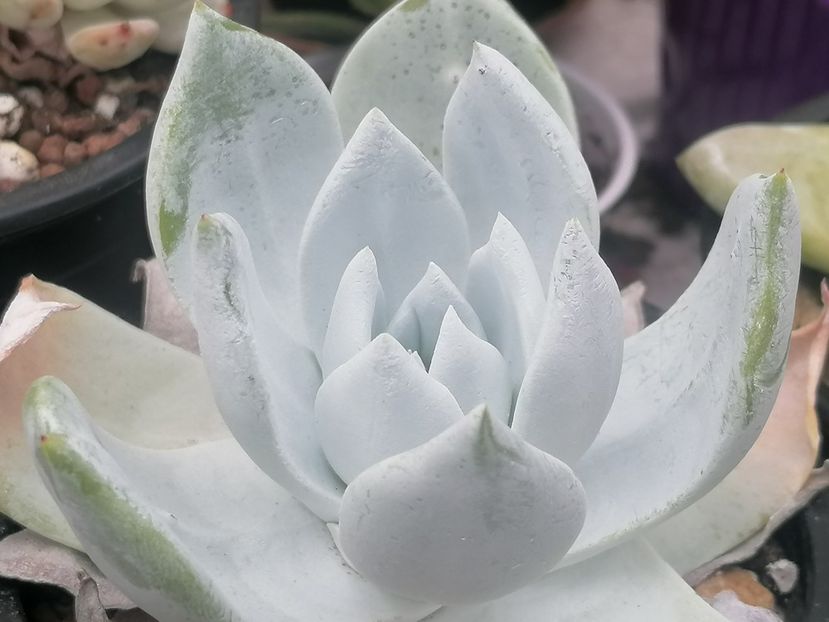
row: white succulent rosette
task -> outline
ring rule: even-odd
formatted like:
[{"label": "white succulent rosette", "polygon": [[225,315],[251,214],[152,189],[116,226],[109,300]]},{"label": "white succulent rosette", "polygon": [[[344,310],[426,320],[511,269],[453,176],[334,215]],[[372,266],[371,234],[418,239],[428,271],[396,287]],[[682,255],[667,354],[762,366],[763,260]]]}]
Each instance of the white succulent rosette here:
[{"label": "white succulent rosette", "polygon": [[242,620],[399,621],[722,620],[643,539],[654,526],[702,498],[742,460],[771,412],[786,360],[799,264],[799,231],[793,191],[784,174],[751,177],[736,188],[710,256],[692,285],[660,320],[625,341],[619,290],[597,251],[599,229],[595,190],[574,138],[572,106],[551,60],[528,28],[502,0],[404,0],[372,26],[348,55],[331,95],[309,67],[291,51],[198,6],[157,128],[148,175],[149,222],[157,252],[196,326],[206,377],[197,358],[133,330],[103,331],[110,320],[92,306],[62,314],[80,300],[31,281],[17,302],[31,313],[62,318],[113,358],[98,367],[109,392],[85,378],[40,379],[25,398],[24,422],[40,472],[67,523],[32,475],[15,461],[15,482],[29,478],[12,515],[46,535],[83,548],[113,583],[160,621]]},{"label": "white succulent rosette", "polygon": [[[60,25],[67,49],[76,60],[98,70],[108,70],[123,66],[139,58],[151,48],[170,53],[176,53],[181,49],[194,0],[3,0],[0,4],[0,24],[19,30],[42,29]],[[205,0],[209,5],[224,12],[230,7],[228,0]]]}]

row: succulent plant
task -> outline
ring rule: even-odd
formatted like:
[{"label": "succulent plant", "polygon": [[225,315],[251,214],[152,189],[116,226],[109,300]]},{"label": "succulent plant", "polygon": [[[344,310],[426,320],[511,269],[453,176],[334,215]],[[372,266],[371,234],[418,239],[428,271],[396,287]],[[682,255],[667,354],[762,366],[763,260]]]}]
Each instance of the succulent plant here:
[{"label": "succulent plant", "polygon": [[[29,338],[55,371],[79,355],[73,344],[85,339],[99,376],[79,375],[83,360],[72,364],[67,378],[40,378],[26,395],[23,422],[6,434],[4,511],[43,534],[83,549],[128,596],[162,622],[212,620],[391,621],[722,620],[646,542],[648,531],[712,490],[746,454],[770,415],[786,360],[799,262],[797,205],[785,174],[749,177],[733,193],[714,247],[694,283],[660,320],[624,342],[619,291],[597,251],[599,228],[595,192],[574,138],[572,104],[550,58],[529,29],[503,0],[404,0],[373,25],[345,59],[331,96],[309,66],[291,51],[198,5],[156,131],[148,175],[148,218],[157,253],[194,324],[221,424],[196,358],[120,327],[88,305],[81,309],[56,350],[33,326],[84,302],[30,280],[6,316],[5,352]],[[23,426],[52,501],[27,462]],[[24,374],[25,356],[4,366]]]},{"label": "succulent plant", "polygon": [[[0,3],[0,23],[16,30],[45,29],[60,24],[67,49],[76,60],[98,70],[107,70],[117,68],[136,60],[152,47],[164,52],[176,53],[180,50],[193,4],[193,0],[8,0]],[[208,0],[208,4],[227,13],[229,0]]]}]

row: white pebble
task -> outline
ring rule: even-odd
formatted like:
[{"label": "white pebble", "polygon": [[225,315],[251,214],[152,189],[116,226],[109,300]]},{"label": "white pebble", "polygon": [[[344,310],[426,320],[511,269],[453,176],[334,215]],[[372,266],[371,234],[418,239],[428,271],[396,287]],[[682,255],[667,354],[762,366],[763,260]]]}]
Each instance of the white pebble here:
[{"label": "white pebble", "polygon": [[29,181],[37,178],[39,170],[39,164],[37,158],[33,154],[16,143],[12,141],[0,141],[0,179],[6,179],[16,181]]},{"label": "white pebble", "polygon": [[799,568],[795,563],[785,558],[782,558],[768,564],[765,568],[766,572],[773,581],[781,594],[788,594],[792,591],[798,580],[799,576]]},{"label": "white pebble", "polygon": [[13,136],[19,131],[24,113],[24,108],[16,98],[9,94],[0,94],[0,138],[4,138]]},{"label": "white pebble", "polygon": [[105,83],[104,91],[110,93],[117,95],[121,95],[126,92],[132,89],[136,82],[134,78],[130,76],[124,76],[126,77],[114,78],[108,78]]},{"label": "white pebble", "polygon": [[103,93],[98,96],[95,104],[94,109],[97,114],[109,120],[114,119],[120,105],[120,98],[114,95]]},{"label": "white pebble", "polygon": [[17,91],[18,98],[24,103],[34,108],[42,108],[44,105],[44,99],[43,92],[37,87],[30,86],[21,88]]}]

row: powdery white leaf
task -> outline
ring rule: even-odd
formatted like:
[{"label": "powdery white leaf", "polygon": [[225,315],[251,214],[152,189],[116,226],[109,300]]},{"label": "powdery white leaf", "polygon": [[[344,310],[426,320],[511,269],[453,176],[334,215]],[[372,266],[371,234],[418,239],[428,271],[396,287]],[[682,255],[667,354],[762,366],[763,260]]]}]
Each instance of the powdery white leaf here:
[{"label": "powdery white leaf", "polygon": [[676,513],[708,492],[737,465],[756,439],[772,409],[782,377],[789,340],[799,266],[799,233],[797,207],[791,185],[783,173],[771,177],[755,176],[743,182],[733,196],[711,253],[691,286],[661,319],[626,341],[621,380],[613,406],[597,438],[574,468],[586,489],[590,503],[585,527],[566,561],[570,563],[615,544],[660,519]]},{"label": "powdery white leaf", "polygon": [[41,534],[75,548],[80,545],[38,477],[24,438],[20,416],[23,397],[30,384],[43,374],[59,375],[86,401],[92,415],[100,425],[116,436],[143,446],[165,448],[189,445],[199,440],[220,438],[229,435],[210,396],[210,387],[201,361],[196,357],[130,325],[68,290],[28,277],[9,307],[0,326],[0,446],[0,511]]},{"label": "powdery white leaf", "polygon": [[446,274],[435,263],[430,263],[425,274],[403,301],[388,326],[388,332],[393,336],[406,348],[418,352],[426,367],[430,365],[445,314],[452,306],[464,323],[477,337],[484,338],[485,334],[478,316],[460,291]]},{"label": "powdery white leaf", "polygon": [[573,220],[567,224],[555,255],[543,326],[517,398],[512,429],[530,443],[569,464],[574,464],[593,441],[607,415],[616,393],[622,365],[624,323],[620,295],[614,278],[578,222]]},{"label": "powdery white leaf", "polygon": [[544,292],[531,256],[521,236],[505,216],[499,214],[494,225],[488,243],[473,253],[469,268],[469,278],[466,295],[479,317],[486,333],[488,341],[497,347],[509,365],[512,380],[516,390],[520,385],[543,321],[545,304]]},{"label": "powdery white leaf", "polygon": [[[200,2],[194,11],[180,60],[157,121],[148,167],[147,182],[148,223],[155,253],[162,261],[178,295],[189,308],[191,301],[190,238],[200,215],[224,210],[240,222],[250,237],[254,259],[263,277],[263,288],[280,319],[294,330],[300,326],[295,265],[300,235],[311,203],[343,146],[338,124],[328,91],[318,76],[300,57],[286,47],[222,17]],[[217,205],[218,198],[229,198]]]},{"label": "powdery white leaf", "polygon": [[[470,413],[447,430],[421,446],[374,465],[351,482],[344,495],[339,530],[340,546],[346,558],[361,574],[387,590],[416,600],[446,604],[497,598],[541,577],[561,558],[573,542],[583,522],[586,502],[581,485],[567,465],[526,443],[482,407]],[[524,615],[518,608],[511,617]]]},{"label": "powdery white leaf", "polygon": [[321,346],[340,279],[347,265],[357,252],[368,245],[375,256],[389,314],[393,315],[404,299],[423,276],[430,262],[437,264],[458,287],[464,287],[470,253],[465,218],[461,207],[440,174],[406,137],[378,110],[372,110],[365,118],[326,180],[309,214],[300,246],[299,273],[304,316],[311,344],[317,349]]},{"label": "powdery white leaf", "polygon": [[[91,425],[81,404],[61,382],[49,377],[37,381],[28,395],[25,412],[30,440],[45,481],[91,558],[139,606],[158,619],[185,622],[257,620],[280,622],[314,619],[362,622],[366,620],[416,622],[435,608],[387,595],[352,571],[339,555],[324,524],[253,464],[232,438],[174,450],[147,450],[124,444]],[[320,585],[325,586],[325,597],[320,599]]]},{"label": "powdery white leaf", "polygon": [[344,486],[329,466],[316,435],[313,418],[314,400],[321,381],[320,371],[313,353],[298,343],[279,323],[262,291],[249,244],[238,223],[225,213],[201,217],[193,249],[193,315],[199,336],[202,355],[218,406],[226,423],[245,450],[261,468],[324,520],[335,520]]},{"label": "powdery white leaf", "polygon": [[47,539],[28,529],[25,529],[0,540],[0,576],[19,581],[58,586],[77,596],[80,590],[82,576],[91,577],[97,585],[100,599],[106,608],[129,609],[135,606],[122,592],[103,576],[86,555],[56,542]]},{"label": "powdery white leaf", "polygon": [[371,250],[367,246],[353,257],[343,274],[335,296],[322,350],[321,361],[324,376],[352,357],[370,342],[386,325],[385,298],[378,274],[376,261]]},{"label": "powdery white leaf", "polygon": [[523,622],[673,622],[727,622],[707,604],[662,560],[646,545],[639,540],[622,545],[575,566],[555,571],[538,581],[499,600],[462,607],[448,607],[425,619],[431,622],[501,622],[516,620]]},{"label": "powdery white leaf", "polygon": [[573,104],[563,79],[543,44],[528,25],[506,0],[405,0],[397,4],[382,16],[358,39],[341,66],[331,90],[345,135],[350,137],[365,113],[377,106],[401,129],[436,166],[440,166],[443,122],[447,105],[469,63],[475,40],[494,47],[516,64],[559,114],[573,135],[577,135]]},{"label": "powdery white leaf", "polygon": [[322,383],[315,401],[315,418],[320,441],[330,464],[344,482],[350,482],[368,467],[392,455],[409,450],[427,441],[445,430],[464,415],[448,389],[431,377],[393,337],[383,332],[351,359],[333,371]]},{"label": "powdery white leaf", "polygon": [[496,348],[480,338],[466,326],[453,307],[449,307],[443,320],[429,371],[431,376],[449,389],[463,412],[467,412],[484,403],[490,415],[508,425],[510,417],[513,395],[508,366]]},{"label": "powdery white leaf", "polygon": [[[829,314],[825,309],[819,319],[793,332],[782,385],[770,417],[757,441],[739,464],[711,491],[691,506],[654,528],[647,537],[659,553],[681,573],[685,574],[729,551],[764,529],[770,518],[791,504],[808,479],[818,456],[820,441],[816,408],[817,390],[829,343]],[[829,291],[824,284],[824,304],[829,303]]]},{"label": "powdery white leaf", "polygon": [[517,68],[496,50],[476,42],[470,64],[448,104],[443,135],[443,163],[445,177],[465,209],[473,248],[485,244],[498,214],[503,213],[522,236],[533,258],[543,286],[547,286],[556,248],[568,220],[575,218],[581,223],[592,243],[598,248],[599,222],[596,194],[587,165],[566,125],[546,100]]}]

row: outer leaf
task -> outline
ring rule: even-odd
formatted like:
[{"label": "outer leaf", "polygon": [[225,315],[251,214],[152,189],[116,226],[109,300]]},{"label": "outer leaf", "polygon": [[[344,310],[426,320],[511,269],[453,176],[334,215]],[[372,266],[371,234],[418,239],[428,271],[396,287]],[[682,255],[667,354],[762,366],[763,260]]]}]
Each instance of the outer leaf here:
[{"label": "outer leaf", "polygon": [[680,155],[677,162],[684,175],[710,206],[722,212],[731,192],[744,177],[756,172],[772,173],[784,169],[791,178],[798,196],[802,224],[803,262],[829,274],[829,203],[825,200],[829,192],[829,125],[767,125],[739,125],[721,129],[698,140]]},{"label": "outer leaf", "polygon": [[[367,620],[413,622],[432,610],[426,605],[410,603],[383,593],[349,569],[334,547],[326,526],[249,461],[232,438],[172,451],[144,450],[118,442],[89,424],[80,402],[57,380],[44,377],[34,385],[27,400],[26,415],[30,436],[43,476],[73,528],[96,564],[136,603],[158,619],[180,622],[232,622],[245,621],[302,622],[313,619],[363,622]],[[320,599],[320,586],[325,586],[325,597]]]},{"label": "outer leaf", "polygon": [[506,0],[403,0],[377,20],[358,40],[342,64],[332,89],[344,134],[350,137],[364,115],[374,107],[380,108],[418,147],[436,166],[440,166],[443,122],[447,105],[470,60],[473,43],[477,41],[494,47],[512,61],[551,104],[576,137],[577,133],[573,105],[563,80],[544,45]]},{"label": "outer leaf", "polygon": [[519,70],[496,50],[476,42],[470,64],[448,105],[443,135],[444,175],[466,211],[473,249],[486,243],[498,214],[503,213],[521,234],[532,255],[543,286],[547,286],[556,248],[568,220],[578,219],[594,245],[598,248],[599,222],[596,194],[589,171],[576,141],[551,106]]},{"label": "outer leaf", "polygon": [[19,292],[7,311],[0,330],[0,511],[39,533],[75,548],[80,546],[36,474],[30,453],[25,445],[20,417],[23,395],[33,380],[44,374],[60,374],[73,389],[85,399],[93,416],[100,425],[116,436],[144,446],[164,448],[188,445],[198,440],[220,438],[228,434],[210,397],[210,389],[203,366],[197,357],[133,327],[69,291],[30,277],[23,281]]},{"label": "outer leaf", "polygon": [[494,602],[464,607],[448,607],[427,618],[430,622],[504,622],[508,620],[519,620],[523,622],[666,622],[727,622],[724,618],[710,607],[663,561],[647,546],[640,542],[633,542],[616,548],[571,568],[559,570],[529,586]]},{"label": "outer leaf", "polygon": [[313,418],[314,399],[321,382],[320,371],[314,356],[281,328],[263,294],[247,239],[238,224],[226,214],[202,217],[194,247],[194,320],[199,333],[201,350],[219,408],[227,424],[245,450],[261,468],[324,520],[336,520],[343,485],[330,468],[315,433]]},{"label": "outer leaf", "polygon": [[375,256],[389,315],[393,315],[404,299],[423,276],[430,262],[437,264],[459,288],[464,288],[470,253],[466,223],[462,209],[439,173],[405,136],[380,111],[372,110],[363,121],[328,177],[315,201],[304,230],[300,250],[299,268],[304,317],[311,342],[316,350],[321,346],[337,288],[346,266],[359,251],[368,246]]},{"label": "outer leaf", "polygon": [[[657,550],[678,572],[685,574],[731,549],[763,529],[771,516],[791,503],[808,478],[817,459],[820,442],[815,405],[818,385],[829,342],[829,314],[825,309],[821,318],[793,333],[784,379],[772,413],[758,440],[737,467],[716,487],[700,500],[654,529],[647,537]],[[824,286],[824,304],[829,303],[829,293]]]},{"label": "outer leaf", "polygon": [[315,418],[321,444],[332,467],[345,482],[350,482],[368,467],[388,457],[411,449],[431,439],[461,418],[463,414],[449,390],[427,374],[420,360],[414,358],[390,335],[383,333],[354,357],[333,371],[322,383],[315,402]]},{"label": "outer leaf", "polygon": [[309,66],[288,48],[217,15],[200,2],[195,9],[179,63],[156,125],[147,176],[148,223],[156,255],[162,259],[178,295],[190,306],[190,237],[200,215],[221,210],[233,215],[248,233],[257,266],[265,278],[263,287],[280,319],[293,328],[298,325],[299,310],[296,304],[296,255],[303,224],[316,193],[342,147],[339,128],[327,89]]},{"label": "outer leaf", "polygon": [[544,323],[517,398],[512,429],[531,444],[569,464],[574,464],[594,440],[613,402],[621,373],[624,323],[619,291],[613,276],[577,221],[573,220],[566,226],[554,260]]},{"label": "outer leaf", "polygon": [[585,527],[568,557],[570,562],[615,544],[644,527],[682,509],[712,489],[741,460],[759,434],[773,406],[783,371],[793,314],[799,263],[799,236],[796,204],[791,186],[783,173],[770,177],[755,176],[744,181],[733,195],[715,244],[696,280],[662,318],[626,341],[622,375],[616,399],[597,439],[575,467],[591,501]]},{"label": "outer leaf", "polygon": [[[344,497],[340,523],[340,545],[346,557],[359,572],[387,590],[418,600],[443,603],[458,603],[491,599],[508,593],[542,576],[568,550],[583,523],[586,503],[581,486],[567,465],[525,443],[481,406],[434,439],[410,451],[391,457],[367,470],[349,485]],[[523,617],[523,611],[516,609],[510,618]]]}]

